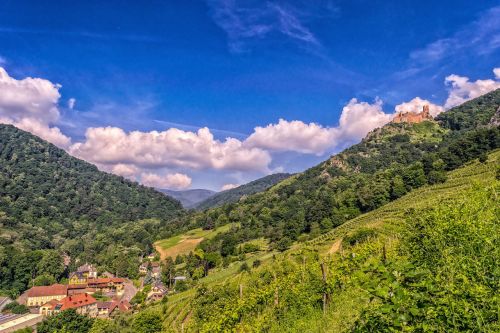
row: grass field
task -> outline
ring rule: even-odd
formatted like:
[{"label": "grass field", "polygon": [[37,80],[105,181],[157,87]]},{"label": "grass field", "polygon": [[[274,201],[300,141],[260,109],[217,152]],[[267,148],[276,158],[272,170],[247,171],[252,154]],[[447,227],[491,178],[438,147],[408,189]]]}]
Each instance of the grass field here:
[{"label": "grass field", "polygon": [[156,249],[160,254],[162,261],[168,257],[175,259],[175,257],[180,254],[187,254],[195,249],[198,244],[205,239],[210,239],[216,236],[217,234],[228,231],[237,224],[231,223],[212,230],[204,230],[201,228],[191,230],[181,235],[174,236],[163,240],[158,241],[154,244]]}]

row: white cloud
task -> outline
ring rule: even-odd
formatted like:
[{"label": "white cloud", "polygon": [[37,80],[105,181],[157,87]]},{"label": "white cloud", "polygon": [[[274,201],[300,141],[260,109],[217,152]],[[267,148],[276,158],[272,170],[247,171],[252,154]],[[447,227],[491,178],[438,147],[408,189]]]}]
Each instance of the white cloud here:
[{"label": "white cloud", "polygon": [[415,97],[415,98],[409,101],[410,102],[405,102],[400,104],[395,107],[396,112],[411,112],[418,113],[422,111],[424,105],[429,105],[430,114],[434,117],[440,113],[444,111],[444,107],[437,105],[419,97]]},{"label": "white cloud", "polygon": [[70,109],[74,109],[75,103],[76,103],[76,99],[74,98],[70,98],[68,101],[68,108]]},{"label": "white cloud", "polygon": [[232,189],[241,186],[238,184],[225,184],[221,187],[221,191],[224,191]]},{"label": "white cloud", "polygon": [[307,124],[301,121],[288,121],[280,119],[278,124],[270,124],[265,127],[256,127],[251,135],[245,140],[245,144],[251,147],[257,147],[277,151],[294,151],[304,153],[322,154],[328,147],[331,147],[337,133],[336,129],[324,127],[314,123]]},{"label": "white cloud", "polygon": [[60,86],[44,79],[28,77],[20,80],[10,77],[4,68],[0,67],[0,122],[14,125],[24,130],[29,131],[61,147],[67,147],[70,143],[70,138],[61,133],[59,128],[49,126],[59,119],[60,115],[57,105],[60,95],[59,90]]},{"label": "white cloud", "polygon": [[[448,109],[461,104],[471,99],[478,97],[496,89],[500,88],[500,81],[491,79],[471,81],[468,77],[453,74],[446,77],[445,83],[450,86],[449,95],[445,103],[444,107]],[[493,71],[497,79],[500,72],[500,68],[495,68]]]},{"label": "white cloud", "polygon": [[1,56],[0,57],[0,65],[3,65],[7,63],[7,59],[5,57]]},{"label": "white cloud", "polygon": [[500,80],[500,68],[494,68],[493,71],[496,79],[499,80]]},{"label": "white cloud", "polygon": [[84,142],[74,144],[69,150],[72,154],[95,163],[111,165],[118,164],[132,164],[138,167],[147,168],[180,167],[194,169],[223,169],[245,171],[258,171],[267,172],[271,157],[269,153],[259,148],[244,147],[241,141],[233,138],[228,138],[223,142],[215,139],[208,128],[202,128],[196,132],[184,131],[174,128],[161,132],[156,131],[146,132],[135,131],[128,133],[119,128],[113,127],[91,128],[87,129]]},{"label": "white cloud", "polygon": [[141,171],[136,166],[119,163],[119,164],[114,165],[110,168],[108,168],[111,173],[131,179],[135,180],[137,174]]},{"label": "white cloud", "polygon": [[382,108],[382,101],[377,98],[373,104],[365,102],[359,102],[357,99],[353,98],[343,109],[340,117],[338,130],[339,129],[340,133],[339,137],[340,141],[349,141],[351,142],[363,138],[367,133],[376,128],[384,125],[393,119],[393,114],[385,114]]},{"label": "white cloud", "polygon": [[349,103],[343,108],[338,127],[324,127],[315,123],[311,123],[307,124],[301,121],[288,121],[280,119],[278,124],[270,124],[265,127],[256,127],[253,132],[244,143],[248,146],[252,147],[256,147],[273,151],[293,151],[301,153],[321,155],[331,148],[361,139],[370,131],[385,124],[391,120],[394,115],[385,113],[382,109],[382,102],[378,99],[372,104],[365,102],[360,102],[356,99],[351,99]]},{"label": "white cloud", "polygon": [[163,176],[157,174],[151,173],[143,173],[141,176],[141,183],[147,186],[164,189],[184,189],[188,188],[191,184],[192,180],[191,178],[184,174],[179,173],[163,175]]}]

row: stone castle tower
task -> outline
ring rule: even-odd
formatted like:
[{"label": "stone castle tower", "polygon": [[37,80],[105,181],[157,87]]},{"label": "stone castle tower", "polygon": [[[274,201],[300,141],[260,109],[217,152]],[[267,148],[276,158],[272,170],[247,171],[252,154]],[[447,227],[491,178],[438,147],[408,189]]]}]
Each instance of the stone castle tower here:
[{"label": "stone castle tower", "polygon": [[430,110],[429,105],[424,105],[422,110],[423,111],[419,113],[411,112],[400,112],[396,115],[392,121],[394,123],[400,123],[404,122],[413,123],[419,123],[426,120],[432,120],[433,118],[430,114]]}]

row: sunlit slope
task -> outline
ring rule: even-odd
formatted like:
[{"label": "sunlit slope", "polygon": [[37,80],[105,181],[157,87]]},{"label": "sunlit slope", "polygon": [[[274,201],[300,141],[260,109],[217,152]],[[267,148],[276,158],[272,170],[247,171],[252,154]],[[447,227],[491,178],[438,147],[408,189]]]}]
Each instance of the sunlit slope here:
[{"label": "sunlit slope", "polygon": [[[239,270],[242,262],[237,262],[225,269],[217,269],[199,282],[210,289],[220,286],[229,289],[237,289],[240,284],[244,285],[245,291],[248,285],[253,285],[255,279],[259,279],[258,274],[264,270],[273,271],[291,261],[295,262],[303,251],[314,252],[318,251],[319,257],[312,263],[308,262],[316,271],[320,268],[319,264],[332,255],[332,247],[336,251],[342,248],[341,244],[344,237],[362,229],[373,229],[377,230],[377,236],[363,247],[377,249],[383,244],[392,239],[396,245],[398,236],[405,226],[405,217],[409,211],[425,209],[463,200],[469,190],[473,187],[479,187],[483,188],[495,182],[495,178],[500,161],[500,151],[496,151],[490,154],[486,163],[472,162],[461,168],[449,173],[447,181],[441,184],[430,186],[425,186],[406,195],[401,198],[378,209],[351,220],[329,232],[304,244],[299,243],[284,253],[261,252],[247,257],[246,260],[249,264],[257,259],[262,261],[262,266],[254,271],[250,275]],[[359,311],[365,307],[367,300],[365,296],[354,287],[332,297],[330,309],[327,317],[323,318],[320,313],[314,311],[304,315],[305,325],[310,325],[321,330],[327,330],[335,328],[341,331],[345,329],[357,318]],[[169,302],[165,317],[165,329],[178,332],[184,327],[184,331],[189,331],[195,327],[199,328],[192,318],[193,304],[196,300],[196,290],[192,289],[169,297]],[[263,314],[273,305],[268,303],[263,309]],[[394,246],[388,245],[387,249],[388,253],[394,250]]]}]

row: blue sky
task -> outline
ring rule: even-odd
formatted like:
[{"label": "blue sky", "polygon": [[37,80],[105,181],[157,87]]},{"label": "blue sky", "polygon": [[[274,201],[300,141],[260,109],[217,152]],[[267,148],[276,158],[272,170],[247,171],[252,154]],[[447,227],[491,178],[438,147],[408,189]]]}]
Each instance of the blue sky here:
[{"label": "blue sky", "polygon": [[[254,133],[254,127],[277,123],[281,119],[332,128],[338,126],[342,110],[353,98],[374,105],[376,99],[384,102],[380,108],[390,115],[396,106],[417,96],[437,105],[445,105],[452,86],[445,84],[445,78],[452,74],[470,78],[470,82],[480,79],[495,79],[492,70],[499,65],[500,30],[498,1],[241,1],[218,0],[196,1],[46,1],[4,0],[0,3],[0,64],[15,81],[30,77],[41,78],[55,84],[60,95],[55,103],[60,115],[47,125],[58,128],[75,143],[86,141],[86,129],[111,126],[128,131],[164,131],[169,128],[195,133],[200,127],[208,127],[216,140],[223,143],[227,136],[243,142]],[[247,147],[264,150],[268,156],[255,152],[263,160],[254,168],[222,162],[194,163],[192,155],[182,162],[177,150],[171,163],[172,152],[163,162],[146,162],[122,155],[114,160],[94,159],[90,147],[86,154],[75,149],[71,151],[109,171],[117,164],[137,167],[131,174],[138,180],[146,173],[153,178],[148,184],[168,175],[181,174],[191,178],[189,186],[217,189],[226,184],[239,184],[274,171],[298,172],[325,159],[328,155],[359,139],[356,135],[337,134],[323,140],[337,140],[334,144],[319,143],[313,147],[288,149],[267,144],[256,138]],[[268,138],[296,140],[288,133]],[[271,129],[294,131],[287,123]],[[314,130],[306,127],[316,139]]]}]

